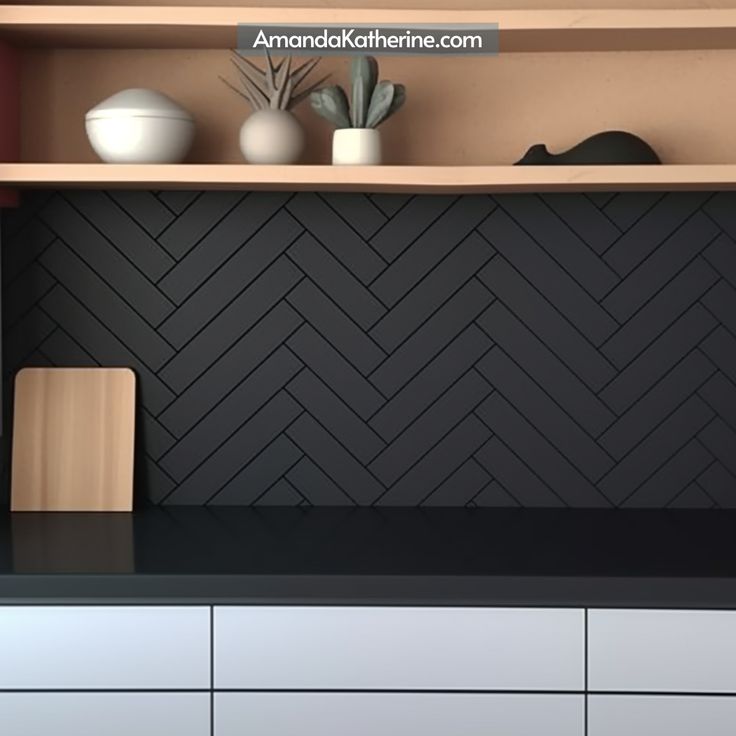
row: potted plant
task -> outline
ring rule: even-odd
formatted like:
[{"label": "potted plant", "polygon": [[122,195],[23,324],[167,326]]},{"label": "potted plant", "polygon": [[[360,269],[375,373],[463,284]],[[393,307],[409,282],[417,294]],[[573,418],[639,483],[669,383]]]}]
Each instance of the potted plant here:
[{"label": "potted plant", "polygon": [[288,56],[275,63],[266,50],[267,67],[263,70],[247,58],[234,51],[231,60],[238,72],[242,89],[238,88],[221,76],[222,81],[248,102],[253,110],[240,129],[240,147],[244,157],[251,164],[288,164],[297,162],[303,151],[305,138],[303,128],[291,111],[295,105],[308,97],[310,93],[326,80],[327,76],[300,90],[307,77],[320,61],[319,57],[308,60],[292,69],[292,57]]},{"label": "potted plant", "polygon": [[357,56],[351,62],[351,100],[350,104],[343,88],[337,85],[325,87],[314,91],[310,94],[310,103],[313,109],[336,126],[333,136],[332,163],[347,165],[369,165],[381,163],[381,138],[377,126],[398,110],[405,101],[405,86],[387,81],[378,81],[378,65],[375,57]]}]

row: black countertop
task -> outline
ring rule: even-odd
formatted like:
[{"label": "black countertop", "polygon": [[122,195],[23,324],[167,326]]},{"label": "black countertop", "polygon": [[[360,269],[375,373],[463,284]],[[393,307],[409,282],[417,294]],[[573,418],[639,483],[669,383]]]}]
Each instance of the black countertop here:
[{"label": "black countertop", "polygon": [[736,511],[641,511],[394,509],[283,509],[158,507],[127,514],[90,514],[6,513],[0,516],[0,604],[35,603],[204,603],[606,606],[736,608]]}]

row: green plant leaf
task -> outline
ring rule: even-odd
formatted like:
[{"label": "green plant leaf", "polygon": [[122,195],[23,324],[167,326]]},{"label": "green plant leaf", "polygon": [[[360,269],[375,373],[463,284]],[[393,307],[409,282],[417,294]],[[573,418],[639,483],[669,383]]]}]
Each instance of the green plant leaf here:
[{"label": "green plant leaf", "polygon": [[405,85],[401,84],[394,84],[394,94],[390,108],[385,118],[385,119],[391,116],[405,103],[406,97],[406,92]]},{"label": "green plant leaf", "polygon": [[371,97],[369,108],[366,121],[366,127],[373,128],[377,127],[388,115],[393,99],[395,91],[394,86],[391,82],[385,81],[381,81],[376,86]]},{"label": "green plant leaf", "polygon": [[378,73],[378,66],[375,58],[368,56],[356,56],[351,63],[352,93],[351,118],[353,127],[362,128],[366,126],[366,118],[368,110],[369,101],[373,93]]},{"label": "green plant leaf", "polygon": [[336,128],[347,128],[351,127],[346,94],[342,88],[336,85],[315,90],[309,95],[311,105],[314,111],[326,119],[334,124]]}]

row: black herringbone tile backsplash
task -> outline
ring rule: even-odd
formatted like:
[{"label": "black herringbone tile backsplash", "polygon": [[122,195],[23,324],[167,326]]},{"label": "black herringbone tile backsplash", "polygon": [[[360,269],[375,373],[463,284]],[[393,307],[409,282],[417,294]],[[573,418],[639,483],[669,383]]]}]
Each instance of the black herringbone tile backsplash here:
[{"label": "black herringbone tile backsplash", "polygon": [[29,365],[127,365],[135,368],[140,382],[138,491],[156,504],[383,505],[634,507],[736,507],[736,195],[726,193],[464,196],[387,196],[220,192],[86,192],[27,193],[22,208],[3,214],[4,337],[6,389],[18,367]]}]

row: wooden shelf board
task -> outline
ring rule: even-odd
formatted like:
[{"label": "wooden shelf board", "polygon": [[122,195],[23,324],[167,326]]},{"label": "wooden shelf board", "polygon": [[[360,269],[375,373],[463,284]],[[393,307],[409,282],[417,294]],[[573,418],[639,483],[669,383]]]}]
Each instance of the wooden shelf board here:
[{"label": "wooden shelf board", "polygon": [[394,192],[519,192],[736,189],[736,164],[713,165],[527,167],[501,166],[337,166],[321,165],[267,166],[240,164],[198,164],[152,165],[5,163],[0,165],[0,185],[18,187],[110,187],[168,189],[174,188],[193,189],[226,189]]},{"label": "wooden shelf board", "polygon": [[365,24],[372,26],[385,23],[418,24],[498,23],[501,30],[501,51],[543,51],[736,48],[736,9],[665,9],[547,10],[469,10],[235,7],[0,5],[0,38],[25,46],[80,47],[225,48],[235,46],[237,23],[274,24]]}]

